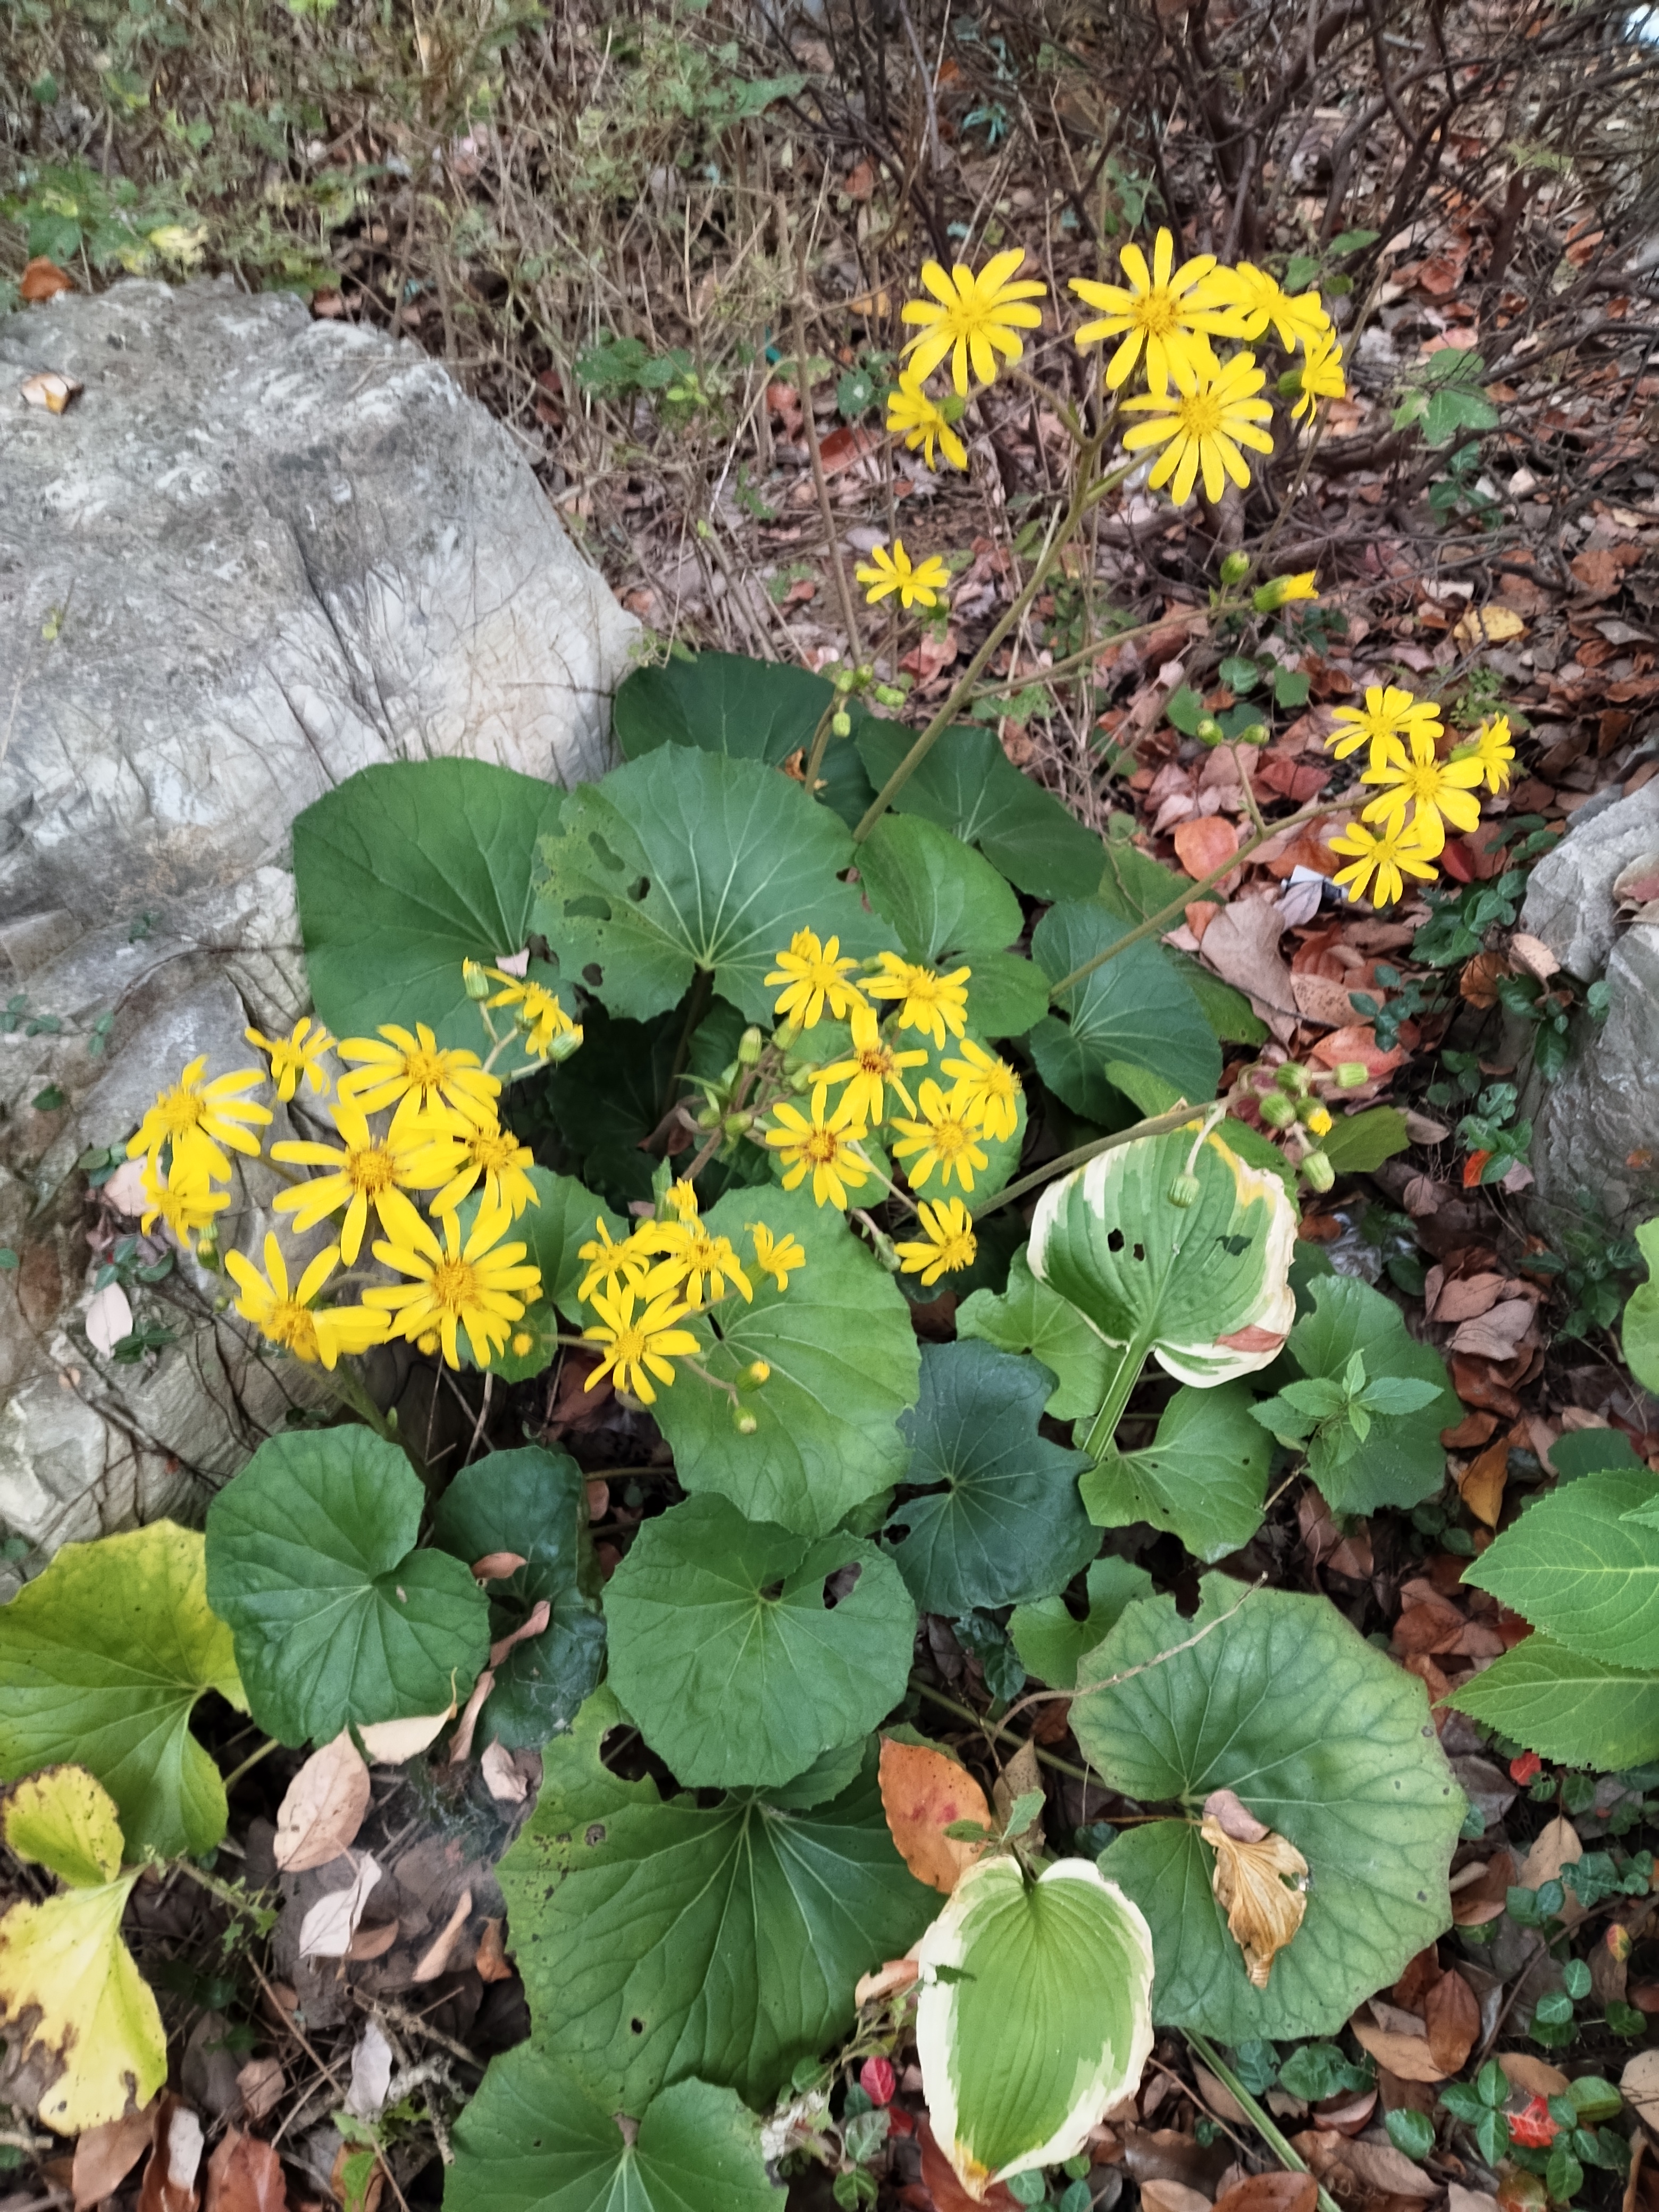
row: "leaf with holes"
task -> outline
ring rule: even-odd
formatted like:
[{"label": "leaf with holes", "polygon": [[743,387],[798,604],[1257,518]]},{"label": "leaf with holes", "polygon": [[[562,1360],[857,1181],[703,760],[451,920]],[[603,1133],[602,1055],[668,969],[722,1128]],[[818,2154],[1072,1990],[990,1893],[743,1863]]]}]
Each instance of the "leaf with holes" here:
[{"label": "leaf with holes", "polygon": [[1043,1596],[1060,1591],[1097,1548],[1099,1541],[1079,1498],[1078,1477],[1086,1461],[1039,1435],[1038,1425],[1052,1378],[1038,1362],[972,1343],[923,1346],[920,1401],[901,1424],[912,1449],[903,1482],[921,1492],[896,1506],[888,1526],[894,1557],[919,1607],[949,1617]]},{"label": "leaf with holes", "polygon": [[[1112,1843],[1100,1864],[1142,1908],[1152,1928],[1157,1965],[1153,2010],[1160,2025],[1195,2027],[1229,2044],[1336,2033],[1361,1999],[1395,1982],[1409,1958],[1435,1941],[1451,1920],[1447,1875],[1467,1808],[1438,1744],[1422,1685],[1364,1639],[1325,1598],[1243,1587],[1213,1573],[1204,1579],[1198,1613],[1183,1620],[1173,1596],[1133,1603],[1103,1643],[1085,1658],[1069,1717],[1080,1747],[1107,1786],[1149,1805],[1178,1805],[1181,1814],[1139,1825]],[[1212,1887],[1215,1855],[1195,1826],[1206,1796],[1220,1788],[1235,1791],[1251,1814],[1299,1850],[1310,1871],[1303,1926],[1274,1960],[1266,1990],[1254,1988]],[[1090,1689],[1139,1668],[1112,1688]]]},{"label": "leaf with holes", "polygon": [[625,1782],[601,1763],[603,1737],[626,1718],[611,1691],[603,1687],[587,1702],[572,1735],[549,1744],[538,1808],[499,1868],[539,2048],[573,2068],[605,2109],[639,2112],[663,2084],[694,2076],[734,2087],[750,2104],[764,2107],[788,2083],[793,2067],[838,2041],[854,2020],[854,1985],[874,1962],[903,1954],[930,1919],[935,1895],[909,1875],[894,1849],[881,1807],[873,1741],[857,1779],[831,1802],[787,1812],[745,1792],[705,1808],[687,1796],[664,1802],[652,1781]]},{"label": "leaf with holes", "polygon": [[[1200,1105],[1213,1097],[1221,1071],[1219,1046],[1198,1001],[1156,942],[1140,940],[1059,994],[1054,1012],[1032,1030],[1029,1048],[1045,1083],[1075,1112],[1111,1127],[1124,1119],[1115,1094],[1126,1095],[1145,1113],[1158,1113],[1183,1097]],[[1052,907],[1032,935],[1033,960],[1054,985],[1128,933],[1128,927],[1097,902],[1076,902]]]},{"label": "leaf with holes", "polygon": [[677,1004],[699,969],[750,1021],[770,1023],[776,993],[763,980],[798,930],[838,937],[842,952],[866,957],[891,943],[890,932],[866,914],[856,892],[837,878],[854,856],[847,829],[788,778],[754,762],[666,744],[568,796],[557,834],[544,838],[534,920],[572,979],[581,981],[613,1013],[644,1021]]},{"label": "leaf with holes", "polygon": [[1086,1420],[1100,1405],[1117,1363],[1111,1350],[1079,1310],[1031,1273],[1025,1250],[1015,1254],[1003,1292],[978,1290],[958,1308],[956,1319],[958,1338],[981,1340],[1008,1352],[1030,1352],[1049,1370],[1054,1384],[1043,1409],[1050,1418],[1062,1421]]},{"label": "leaf with holes", "polygon": [[1273,1449],[1267,1434],[1251,1416],[1252,1393],[1242,1381],[1200,1390],[1183,1385],[1160,1413],[1154,1439],[1136,1451],[1108,1454],[1082,1478],[1084,1505],[1097,1525],[1112,1528],[1144,1522],[1175,1534],[1196,1558],[1210,1563],[1243,1547],[1260,1527]]}]

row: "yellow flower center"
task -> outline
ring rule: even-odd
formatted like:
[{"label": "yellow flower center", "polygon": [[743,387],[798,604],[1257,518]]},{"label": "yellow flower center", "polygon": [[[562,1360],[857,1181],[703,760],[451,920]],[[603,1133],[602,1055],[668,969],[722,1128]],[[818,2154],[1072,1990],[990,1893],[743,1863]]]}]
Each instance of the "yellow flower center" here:
[{"label": "yellow flower center", "polygon": [[264,1325],[264,1334],[272,1340],[288,1348],[302,1359],[313,1361],[319,1357],[315,1323],[310,1312],[289,1298],[275,1305]]},{"label": "yellow flower center", "polygon": [[413,1086],[429,1088],[439,1086],[449,1079],[451,1056],[447,1052],[428,1053],[417,1049],[404,1055],[404,1072],[406,1080]]},{"label": "yellow flower center", "polygon": [[1219,402],[1212,393],[1205,391],[1182,397],[1176,410],[1182,428],[1190,438],[1200,441],[1215,436],[1223,428],[1223,411]]},{"label": "yellow flower center", "polygon": [[855,1063],[861,1075],[884,1079],[895,1070],[894,1056],[887,1048],[878,1045],[857,1051],[854,1055]]},{"label": "yellow flower center", "polygon": [[647,1349],[647,1340],[643,1330],[637,1327],[630,1327],[617,1332],[610,1348],[614,1362],[619,1365],[633,1364],[641,1361]]},{"label": "yellow flower center", "polygon": [[377,1146],[348,1152],[344,1173],[354,1191],[372,1199],[397,1185],[397,1166],[392,1156],[384,1146]]},{"label": "yellow flower center", "polygon": [[161,1102],[161,1114],[168,1134],[176,1137],[187,1133],[200,1125],[208,1112],[206,1102],[197,1093],[182,1086],[174,1086]]},{"label": "yellow flower center", "polygon": [[474,1131],[468,1137],[469,1148],[474,1163],[485,1173],[497,1173],[512,1164],[517,1147],[516,1139],[507,1133]]},{"label": "yellow flower center", "polygon": [[801,1141],[800,1151],[803,1158],[814,1166],[830,1164],[836,1159],[840,1148],[840,1139],[836,1132],[823,1128],[814,1128],[808,1131]]},{"label": "yellow flower center", "polygon": [[967,1150],[974,1143],[974,1133],[964,1122],[957,1120],[946,1120],[934,1125],[932,1133],[932,1147],[941,1158],[954,1158]]},{"label": "yellow flower center", "polygon": [[431,1297],[447,1313],[459,1316],[465,1307],[478,1303],[479,1287],[475,1268],[465,1260],[445,1258],[435,1263],[430,1280]]},{"label": "yellow flower center", "polygon": [[1162,338],[1167,337],[1179,327],[1179,312],[1173,295],[1161,289],[1156,289],[1137,298],[1132,311],[1134,322],[1149,336]]}]

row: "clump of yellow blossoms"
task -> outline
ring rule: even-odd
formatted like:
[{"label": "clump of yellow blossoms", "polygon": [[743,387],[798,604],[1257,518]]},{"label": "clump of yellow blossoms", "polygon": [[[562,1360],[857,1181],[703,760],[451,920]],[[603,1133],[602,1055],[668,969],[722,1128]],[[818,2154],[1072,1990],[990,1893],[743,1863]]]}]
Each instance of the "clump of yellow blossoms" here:
[{"label": "clump of yellow blossoms", "polygon": [[1448,748],[1439,706],[1397,686],[1373,684],[1365,690],[1363,707],[1338,707],[1326,745],[1340,760],[1367,749],[1361,783],[1377,787],[1358,818],[1328,841],[1330,849],[1349,860],[1334,878],[1355,900],[1369,895],[1376,906],[1390,905],[1403,896],[1407,880],[1432,881],[1449,830],[1465,835],[1479,826],[1480,787],[1496,794],[1506,787],[1515,755],[1509,723],[1502,715],[1483,722],[1473,740]]}]

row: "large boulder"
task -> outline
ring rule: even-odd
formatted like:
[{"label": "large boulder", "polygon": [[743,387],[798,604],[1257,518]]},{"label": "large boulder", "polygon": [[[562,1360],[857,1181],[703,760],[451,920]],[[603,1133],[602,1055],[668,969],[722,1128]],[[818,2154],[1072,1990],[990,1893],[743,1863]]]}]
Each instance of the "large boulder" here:
[{"label": "large boulder", "polygon": [[[215,1074],[253,1060],[241,1030],[287,1028],[306,1003],[287,842],[294,814],[361,766],[461,753],[571,784],[605,766],[610,698],[638,629],[574,547],[506,430],[410,343],[311,318],[290,295],[246,296],[223,279],[181,288],[136,280],[0,319],[0,1525],[41,1548],[192,1505],[318,1391],[313,1374],[269,1356],[224,1311],[224,1283],[183,1261],[163,1283],[133,1285],[134,1317],[169,1345],[118,1360],[100,1354],[82,1325],[98,1255],[132,1225],[89,1188],[77,1161],[125,1138],[160,1085],[200,1052]],[[61,416],[25,404],[20,386],[40,369],[72,376],[84,387]],[[245,1249],[271,1195],[269,1170],[257,1165],[235,1192]]]},{"label": "large boulder", "polygon": [[1560,1078],[1549,1086],[1533,1081],[1526,1102],[1535,1119],[1532,1160],[1537,1180],[1538,1225],[1546,1236],[1566,1225],[1627,1230],[1659,1210],[1659,921],[1622,920],[1613,886],[1634,864],[1659,858],[1659,777],[1627,798],[1615,798],[1571,830],[1534,871],[1522,913],[1522,927],[1545,943],[1568,972],[1587,984],[1603,975],[1609,1000],[1604,1022],[1579,1018],[1572,1060]]}]

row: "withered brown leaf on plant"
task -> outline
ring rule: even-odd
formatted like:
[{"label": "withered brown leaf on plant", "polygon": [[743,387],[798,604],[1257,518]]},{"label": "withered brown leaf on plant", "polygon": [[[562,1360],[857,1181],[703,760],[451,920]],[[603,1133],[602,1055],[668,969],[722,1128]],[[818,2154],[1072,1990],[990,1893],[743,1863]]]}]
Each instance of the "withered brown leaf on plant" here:
[{"label": "withered brown leaf on plant", "polygon": [[1217,1852],[1212,1882],[1214,1897],[1228,1915],[1229,1931],[1240,1946],[1249,1980],[1260,1990],[1267,1988],[1274,1957],[1297,1936],[1306,1909],[1307,1862],[1293,1844],[1261,1823],[1231,1790],[1219,1790],[1207,1796],[1199,1834]]}]

